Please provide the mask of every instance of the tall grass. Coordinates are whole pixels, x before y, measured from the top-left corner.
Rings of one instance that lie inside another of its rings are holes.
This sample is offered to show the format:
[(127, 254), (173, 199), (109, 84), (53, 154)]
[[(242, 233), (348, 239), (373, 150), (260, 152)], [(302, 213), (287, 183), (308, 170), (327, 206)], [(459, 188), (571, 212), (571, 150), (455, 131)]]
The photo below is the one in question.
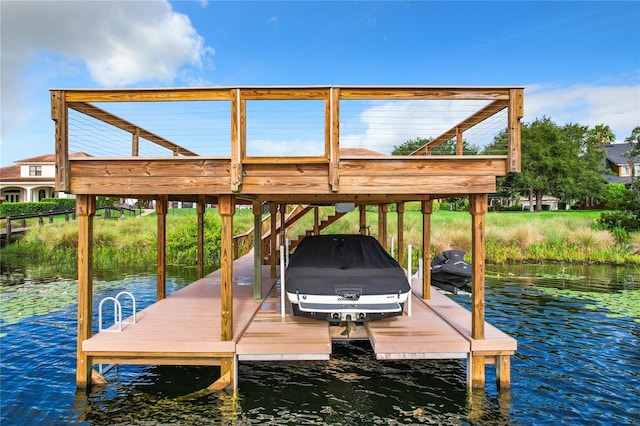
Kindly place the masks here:
[[(597, 229), (594, 224), (600, 212), (491, 212), (486, 215), (486, 259), (489, 263), (558, 261), (562, 262), (640, 264), (640, 232), (632, 233), (626, 241), (618, 241), (607, 231)], [(107, 269), (122, 265), (153, 268), (157, 261), (156, 246), (157, 218), (152, 214), (144, 217), (117, 219), (95, 219), (94, 224), (94, 268)], [(0, 258), (5, 265), (9, 259), (24, 257), (44, 265), (51, 264), (63, 269), (75, 270), (77, 262), (77, 223), (61, 223), (34, 229), (12, 244), (1, 249)], [(167, 265), (194, 266), (196, 261), (197, 217), (194, 209), (171, 209), (167, 216)], [(448, 249), (459, 249), (471, 253), (471, 217), (467, 212), (437, 211), (431, 215), (431, 256)], [(205, 264), (212, 268), (219, 264), (220, 235), (220, 219), (216, 209), (205, 213)], [(410, 211), (404, 213), (404, 246), (411, 244), (414, 248), (414, 261), (419, 257), (422, 243), (422, 213)], [(357, 233), (359, 229), (359, 213), (355, 210), (326, 228), (323, 233)], [(253, 226), (253, 212), (248, 210), (237, 210), (234, 219), (234, 235), (244, 233)], [(287, 230), (287, 238), (295, 238), (314, 226), (311, 212)], [(387, 220), (388, 237), (394, 236), (394, 252), (397, 253), (397, 213), (389, 212)], [(366, 219), (372, 236), (378, 237), (378, 217), (376, 212), (367, 212)], [(332, 207), (321, 207), (320, 214), (321, 221), (333, 213)]]

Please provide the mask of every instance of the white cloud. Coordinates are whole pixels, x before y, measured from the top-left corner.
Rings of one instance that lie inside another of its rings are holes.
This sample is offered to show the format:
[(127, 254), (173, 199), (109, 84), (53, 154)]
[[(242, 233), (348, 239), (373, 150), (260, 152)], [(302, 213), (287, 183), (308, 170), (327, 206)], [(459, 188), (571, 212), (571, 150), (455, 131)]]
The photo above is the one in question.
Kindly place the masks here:
[(70, 77), (59, 70), (28, 69), (37, 57), (41, 61), (54, 59), (68, 69), (76, 69), (72, 73), (82, 76), (80, 68), (85, 67), (93, 81), (100, 86), (126, 86), (144, 83), (170, 84), (179, 76), (190, 76), (188, 82), (200, 80), (187, 70), (201, 69), (213, 53), (213, 49), (206, 46), (204, 40), (193, 27), (187, 15), (174, 12), (166, 0), (137, 1), (0, 1), (2, 34), (2, 131), (3, 135), (25, 123), (29, 109), (24, 90), (32, 86), (34, 75), (57, 72), (58, 79)]
[(618, 141), (622, 141), (631, 134), (632, 129), (640, 125), (640, 85), (636, 84), (613, 86), (600, 86), (593, 84), (581, 84), (564, 87), (559, 87), (552, 85), (533, 84), (526, 87), (525, 92), (525, 122), (530, 122), (545, 116), (560, 125), (567, 123), (576, 123), (592, 127), (599, 124), (604, 124), (610, 126)]

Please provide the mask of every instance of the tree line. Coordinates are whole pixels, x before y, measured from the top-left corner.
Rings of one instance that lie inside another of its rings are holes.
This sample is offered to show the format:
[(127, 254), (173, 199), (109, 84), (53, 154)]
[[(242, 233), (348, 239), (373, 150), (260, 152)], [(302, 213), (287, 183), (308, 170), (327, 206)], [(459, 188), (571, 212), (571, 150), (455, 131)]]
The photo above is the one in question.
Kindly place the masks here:
[[(521, 143), (522, 169), (520, 173), (510, 173), (506, 176), (498, 178), (497, 185), (498, 192), (506, 194), (510, 197), (529, 197), (531, 207), (535, 198), (535, 210), (542, 210), (542, 200), (545, 195), (553, 196), (569, 204), (589, 198), (607, 201), (613, 209), (635, 213), (634, 219), (640, 224), (640, 176), (633, 176), (633, 158), (640, 156), (640, 126), (636, 127), (624, 141), (630, 144), (630, 149), (626, 154), (632, 170), (632, 184), (629, 189), (617, 187), (613, 192), (603, 176), (608, 172), (605, 165), (606, 150), (605, 145), (615, 142), (616, 138), (609, 126), (602, 124), (591, 127), (573, 123), (562, 125), (555, 124), (548, 116), (529, 123), (523, 123), (521, 127)], [(506, 128), (495, 136), (491, 143), (482, 148), (463, 141), (463, 153), (468, 154), (497, 155), (505, 153), (508, 142), (508, 132)], [(429, 142), (432, 138), (416, 138), (393, 148), (392, 155), (407, 155)], [(455, 139), (432, 149), (432, 155), (452, 155), (456, 153)]]

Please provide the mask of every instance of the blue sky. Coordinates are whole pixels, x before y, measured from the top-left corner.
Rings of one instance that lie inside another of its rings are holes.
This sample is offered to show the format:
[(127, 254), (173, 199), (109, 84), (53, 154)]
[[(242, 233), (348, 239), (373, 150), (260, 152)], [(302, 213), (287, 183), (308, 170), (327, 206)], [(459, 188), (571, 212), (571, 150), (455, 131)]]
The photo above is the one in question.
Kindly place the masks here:
[(1, 32), (2, 109), (1, 166), (23, 158), (54, 152), (53, 124), (50, 118), (49, 88), (204, 86), (340, 85), (511, 86), (525, 86), (525, 123), (546, 115), (559, 124), (569, 122), (592, 126), (603, 123), (610, 126), (620, 142), (640, 123), (640, 2), (551, 2), (458, 2), (411, 1), (401, 2), (299, 2), (135, 1), (1, 1), (0, 6)]

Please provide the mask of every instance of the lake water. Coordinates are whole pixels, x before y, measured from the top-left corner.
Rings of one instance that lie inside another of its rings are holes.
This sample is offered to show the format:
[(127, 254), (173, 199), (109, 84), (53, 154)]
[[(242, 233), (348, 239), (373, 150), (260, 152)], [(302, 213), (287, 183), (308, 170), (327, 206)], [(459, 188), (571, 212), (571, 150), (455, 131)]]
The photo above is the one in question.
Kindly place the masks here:
[[(494, 366), (487, 367), (487, 389), (468, 394), (465, 387), (465, 360), (386, 362), (376, 360), (367, 342), (335, 343), (331, 361), (240, 363), (238, 398), (224, 392), (210, 393), (199, 392), (218, 378), (216, 367), (165, 367), (119, 366), (105, 373), (110, 383), (87, 394), (75, 389), (76, 314), (74, 281), (63, 280), (0, 287), (1, 425), (70, 424), (112, 425), (201, 424), (319, 425), (476, 424), (480, 425), (597, 424), (607, 425), (640, 424), (640, 269), (591, 266), (545, 266), (521, 265), (504, 267), (487, 266), (486, 319), (518, 340), (519, 348), (512, 360), (510, 391), (496, 391)], [(123, 289), (134, 292), (141, 308), (153, 302), (155, 295), (155, 275), (139, 274), (95, 281), (94, 301)], [(193, 271), (187, 271), (182, 278), (176, 272), (166, 281), (170, 292), (190, 282)], [(469, 308), (469, 300), (458, 295), (455, 299)]]

